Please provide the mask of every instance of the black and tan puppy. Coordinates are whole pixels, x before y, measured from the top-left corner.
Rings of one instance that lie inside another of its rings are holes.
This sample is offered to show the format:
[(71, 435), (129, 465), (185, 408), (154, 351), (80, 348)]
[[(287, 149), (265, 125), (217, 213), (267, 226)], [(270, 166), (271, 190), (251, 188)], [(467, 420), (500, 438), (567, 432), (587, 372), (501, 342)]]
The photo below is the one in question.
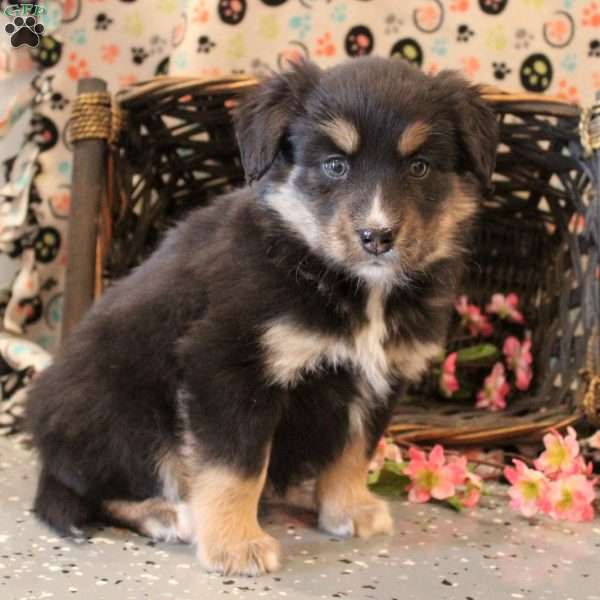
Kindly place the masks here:
[(121, 523), (158, 538), (178, 538), (196, 542), (200, 561), (208, 569), (229, 573), (257, 574), (279, 568), (279, 545), (257, 523), (257, 504), (267, 481), (279, 492), (303, 478), (315, 477), (320, 527), (333, 534), (366, 536), (392, 531), (387, 505), (366, 489), (367, 464), (403, 385), (420, 377), (429, 359), (440, 352), (472, 223), (482, 192), (488, 188), (497, 142), (495, 117), (473, 88), (451, 71), (431, 78), (398, 60), (359, 59), (323, 72), (308, 62), (261, 84), (237, 111), (237, 131), (243, 164), (251, 185), (193, 213), (169, 234), (150, 260), (112, 287), (92, 309), (51, 366), (36, 382), (29, 399), (29, 421), (43, 464), (34, 508), (42, 519), (65, 532), (95, 519)]

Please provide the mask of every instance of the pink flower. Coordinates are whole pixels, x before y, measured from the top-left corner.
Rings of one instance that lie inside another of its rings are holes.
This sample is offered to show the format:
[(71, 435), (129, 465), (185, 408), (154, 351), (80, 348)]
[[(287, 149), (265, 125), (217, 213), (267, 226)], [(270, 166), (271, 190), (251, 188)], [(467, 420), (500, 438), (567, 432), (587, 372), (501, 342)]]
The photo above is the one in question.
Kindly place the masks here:
[(517, 295), (515, 293), (511, 293), (506, 296), (500, 293), (492, 294), (491, 302), (486, 307), (486, 312), (497, 315), (502, 319), (507, 319), (516, 323), (524, 323), (524, 318), (522, 314), (518, 309), (519, 300)]
[(450, 398), (454, 392), (458, 391), (460, 387), (457, 379), (455, 375), (457, 357), (457, 353), (453, 352), (447, 356), (442, 365), (442, 373), (440, 378), (439, 385), (443, 395)]
[(462, 324), (467, 327), (471, 335), (475, 336), (477, 335), (490, 336), (493, 332), (493, 327), (489, 322), (486, 316), (482, 314), (480, 309), (478, 306), (469, 304), (467, 296), (462, 295), (455, 304), (455, 309), (462, 318)]
[(596, 496), (594, 488), (594, 482), (590, 480), (584, 475), (579, 474), (575, 474), (564, 477), (561, 477), (555, 481), (551, 482), (548, 494), (549, 509), (548, 512), (550, 516), (556, 519), (567, 519), (573, 521), (588, 521), (593, 518), (594, 512), (592, 504)]
[(400, 448), (391, 441), (389, 441), (382, 437), (377, 444), (374, 454), (369, 465), (369, 472), (379, 471), (383, 467), (386, 460), (392, 461), (398, 463), (402, 463), (402, 454)]
[(534, 515), (539, 511), (545, 512), (547, 509), (547, 502), (548, 482), (544, 474), (534, 469), (527, 467), (525, 463), (517, 459), (513, 459), (514, 467), (505, 467), (504, 474), (506, 478), (511, 484), (509, 491), (509, 495), (511, 499), (510, 506), (525, 516), (530, 517)]
[(409, 453), (410, 461), (404, 472), (411, 480), (409, 487), (409, 501), (419, 503), (426, 502), (432, 497), (439, 500), (449, 498), (455, 495), (455, 488), (463, 483), (466, 476), (466, 458), (451, 461), (446, 463), (443, 446), (437, 444), (431, 451), (428, 456), (422, 451), (414, 447), (410, 448)]
[[(536, 468), (542, 471), (548, 476), (553, 477), (559, 474), (569, 474), (581, 472), (582, 466), (581, 460), (578, 460), (580, 449), (575, 430), (571, 427), (567, 427), (567, 437), (561, 436), (558, 432), (553, 431), (545, 435), (543, 439), (545, 450), (534, 462)], [(583, 466), (585, 469), (585, 462)]]
[(484, 381), (484, 388), (478, 392), (476, 406), (478, 408), (487, 408), (493, 412), (503, 410), (506, 406), (506, 397), (510, 391), (510, 387), (506, 380), (504, 365), (498, 361), (494, 366), (489, 376)]
[(479, 502), (483, 484), (480, 476), (470, 471), (466, 471), (465, 486), (465, 490), (459, 497), (462, 504), (467, 508), (471, 508)]
[(527, 390), (530, 385), (532, 377), (531, 362), (532, 364), (531, 345), (531, 341), (528, 337), (521, 344), (516, 337), (511, 336), (506, 339), (503, 347), (503, 351), (507, 359), (507, 366), (515, 373), (516, 379), (516, 387), (521, 390)]

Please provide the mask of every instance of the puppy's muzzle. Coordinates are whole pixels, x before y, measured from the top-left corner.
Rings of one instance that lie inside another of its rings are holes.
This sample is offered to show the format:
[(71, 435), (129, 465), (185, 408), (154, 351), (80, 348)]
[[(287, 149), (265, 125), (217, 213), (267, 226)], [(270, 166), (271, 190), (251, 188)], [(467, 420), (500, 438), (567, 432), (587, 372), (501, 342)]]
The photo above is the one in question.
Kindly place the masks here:
[(394, 236), (393, 230), (390, 228), (381, 228), (379, 229), (358, 229), (357, 232), (360, 240), (364, 249), (369, 253), (377, 256), (385, 253), (391, 250), (393, 246)]

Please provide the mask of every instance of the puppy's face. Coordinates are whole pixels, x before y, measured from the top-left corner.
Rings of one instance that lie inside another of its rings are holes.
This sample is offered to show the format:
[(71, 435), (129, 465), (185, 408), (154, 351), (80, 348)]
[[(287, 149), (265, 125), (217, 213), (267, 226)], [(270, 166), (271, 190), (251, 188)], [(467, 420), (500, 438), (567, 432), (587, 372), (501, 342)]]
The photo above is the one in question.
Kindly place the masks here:
[(431, 79), (399, 60), (358, 59), (324, 72), (307, 63), (264, 84), (238, 112), (238, 133), (245, 170), (250, 179), (260, 179), (261, 201), (278, 213), (284, 223), (316, 253), (371, 283), (395, 284), (405, 282), (412, 274), (460, 252), (482, 188), (487, 188), (494, 163), (496, 144), (496, 122), (493, 113), (483, 103), (475, 90), (451, 72)]

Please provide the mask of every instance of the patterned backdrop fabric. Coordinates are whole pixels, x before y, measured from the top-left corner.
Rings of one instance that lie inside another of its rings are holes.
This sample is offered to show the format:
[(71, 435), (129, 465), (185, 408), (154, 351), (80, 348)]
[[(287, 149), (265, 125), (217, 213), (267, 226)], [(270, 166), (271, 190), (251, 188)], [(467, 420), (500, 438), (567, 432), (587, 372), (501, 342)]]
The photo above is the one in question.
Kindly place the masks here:
[[(305, 56), (326, 67), (350, 57), (374, 54), (408, 60), (432, 75), (445, 68), (461, 69), (472, 80), (495, 84), (507, 89), (550, 93), (587, 106), (600, 86), (600, 0), (174, 0), (65, 0), (39, 4), (47, 10), (38, 20), (44, 29), (39, 45), (29, 52), (25, 46), (15, 50), (9, 42), (15, 34), (14, 20), (4, 16), (0, 28), (0, 80), (29, 69), (38, 70), (32, 85), (17, 95), (0, 118), (0, 139), (29, 106), (33, 114), (26, 138), (16, 157), (4, 165), (9, 181), (0, 191), (0, 250), (21, 261), (21, 268), (10, 288), (0, 293), (3, 327), (0, 336), (0, 434), (19, 430), (27, 382), (49, 363), (59, 341), (66, 256), (66, 227), (70, 201), (72, 150), (67, 137), (70, 110), (79, 78), (93, 75), (105, 79), (113, 92), (134, 82), (165, 73), (215, 77), (232, 73), (266, 74), (284, 67), (287, 60)], [(8, 3), (0, 2), (3, 12)]]

